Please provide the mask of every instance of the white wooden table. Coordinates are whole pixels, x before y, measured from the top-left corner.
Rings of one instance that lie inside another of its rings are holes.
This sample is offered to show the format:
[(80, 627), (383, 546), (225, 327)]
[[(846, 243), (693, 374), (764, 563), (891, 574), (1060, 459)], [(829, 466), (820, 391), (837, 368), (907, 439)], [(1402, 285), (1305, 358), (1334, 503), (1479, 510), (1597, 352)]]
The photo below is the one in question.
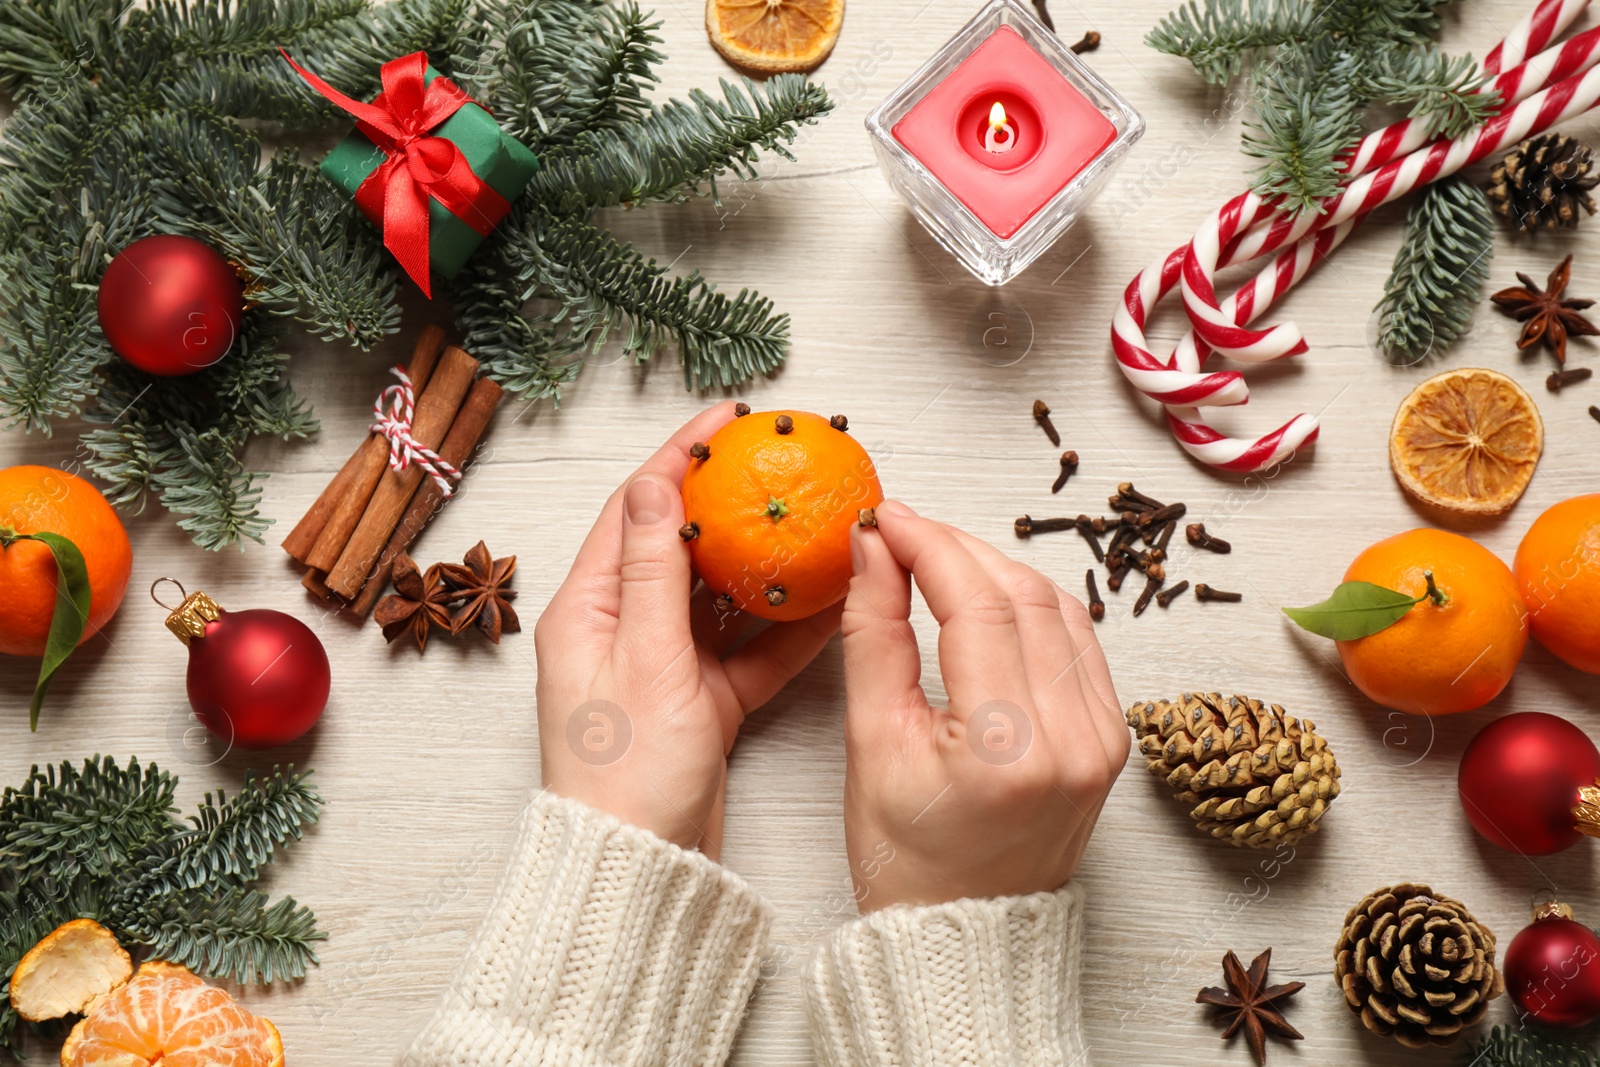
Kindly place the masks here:
[[(1555, 711), (1600, 735), (1599, 685), (1533, 645), (1509, 690), (1486, 710), (1435, 723), (1385, 713), (1347, 684), (1330, 643), (1295, 630), (1277, 609), (1322, 598), (1360, 547), (1431, 520), (1398, 490), (1386, 463), (1386, 431), (1397, 402), (1429, 371), (1388, 367), (1371, 349), (1371, 314), (1397, 241), (1399, 210), (1385, 211), (1283, 306), (1311, 340), (1310, 354), (1251, 376), (1255, 400), (1218, 423), (1259, 432), (1304, 409), (1323, 414), (1321, 443), (1270, 477), (1222, 477), (1188, 459), (1111, 364), (1107, 336), (1110, 314), (1128, 278), (1244, 183), (1236, 108), (1187, 68), (1141, 44), (1166, 0), (1083, 8), (1052, 0), (1063, 37), (1098, 28), (1105, 42), (1088, 60), (1145, 114), (1150, 128), (1096, 208), (1021, 278), (997, 291), (975, 282), (913, 222), (877, 173), (862, 118), (973, 13), (975, 3), (855, 0), (836, 52), (819, 73), (840, 106), (756, 187), (726, 187), (722, 212), (709, 201), (612, 214), (607, 221), (660, 261), (699, 267), (721, 287), (755, 286), (794, 316), (788, 368), (740, 394), (753, 404), (847, 413), (893, 495), (990, 539), (1077, 591), (1090, 558), (1076, 535), (1013, 539), (1014, 516), (1099, 511), (1118, 480), (1176, 500), (1236, 546), (1232, 556), (1178, 554), (1174, 575), (1245, 592), (1241, 606), (1178, 602), (1131, 619), (1132, 582), (1100, 628), (1123, 702), (1201, 688), (1258, 695), (1318, 723), (1341, 761), (1345, 791), (1317, 836), (1276, 859), (1204, 841), (1135, 758), (1112, 797), (1079, 874), (1091, 897), (1084, 989), (1087, 1038), (1101, 1067), (1250, 1062), (1242, 1043), (1225, 1051), (1193, 994), (1220, 979), (1221, 954), (1274, 948), (1274, 977), (1309, 983), (1288, 1012), (1308, 1040), (1270, 1050), (1276, 1064), (1439, 1063), (1367, 1035), (1345, 1010), (1330, 971), (1343, 913), (1369, 889), (1409, 878), (1464, 899), (1505, 943), (1525, 923), (1530, 894), (1551, 886), (1592, 922), (1600, 921), (1593, 844), (1530, 863), (1480, 843), (1462, 818), (1453, 790), (1458, 756), (1479, 726), (1513, 709)], [(707, 399), (684, 393), (674, 354), (642, 373), (609, 352), (553, 405), (505, 404), (472, 487), (428, 531), (416, 552), (426, 561), (456, 558), (481, 535), (497, 555), (516, 554), (523, 632), (501, 643), (436, 638), (426, 655), (319, 612), (276, 544), (362, 437), (372, 399), (420, 325), (450, 312), (410, 305), (404, 333), (373, 355), (295, 338), (292, 377), (324, 426), (310, 444), (256, 443), (249, 460), (270, 471), (263, 510), (278, 521), (265, 547), (206, 555), (158, 509), (127, 519), (137, 555), (128, 597), (111, 627), (77, 655), (55, 684), (38, 734), (24, 727), (33, 663), (0, 661), (9, 721), (0, 726), (0, 783), (20, 782), (31, 763), (133, 753), (183, 771), (183, 804), (279, 757), (312, 768), (328, 802), (324, 821), (274, 869), (268, 885), (315, 907), (331, 937), (307, 981), (248, 998), (279, 1025), (296, 1067), (389, 1064), (423, 1021), (488, 903), (517, 813), (538, 781), (531, 630), (608, 491)], [(841, 664), (837, 643), (745, 730), (731, 769), (726, 860), (770, 897), (782, 918), (773, 975), (756, 996), (734, 1062), (751, 1067), (810, 1063), (796, 974), (808, 949), (850, 912), (841, 831)], [(335, 665), (332, 702), (313, 736), (274, 757), (185, 749), (184, 653), (144, 590), (169, 575), (233, 608), (269, 606), (292, 612), (316, 627)], [(1595, 488), (1598, 385), (1546, 393), (1550, 356), (1519, 357), (1513, 323), (1484, 307), (1473, 331), (1440, 366), (1489, 366), (1510, 373), (1537, 398), (1547, 427), (1547, 452), (1526, 498), (1505, 518), (1469, 530), (1508, 561), (1528, 524), (1549, 503)], [(1574, 236), (1499, 239), (1491, 289), (1577, 252), (1572, 293), (1600, 296), (1600, 221)], [(731, 73), (706, 43), (696, 0), (658, 0), (668, 56), (663, 91), (678, 94)], [(1524, 10), (1521, 0), (1479, 0), (1447, 13), (1449, 44), (1481, 55)], [(0, 464), (68, 462), (76, 429), (64, 425), (54, 439), (0, 435)], [(1059, 498), (1048, 494), (1057, 455), (1028, 415), (1042, 396), (1082, 467)], [(1168, 310), (1154, 332), (1174, 340), (1182, 316)], [(1572, 364), (1592, 364), (1594, 344), (1574, 342)], [(931, 665), (933, 631), (921, 614), (921, 639)], [(1567, 127), (1592, 142), (1591, 119)]]

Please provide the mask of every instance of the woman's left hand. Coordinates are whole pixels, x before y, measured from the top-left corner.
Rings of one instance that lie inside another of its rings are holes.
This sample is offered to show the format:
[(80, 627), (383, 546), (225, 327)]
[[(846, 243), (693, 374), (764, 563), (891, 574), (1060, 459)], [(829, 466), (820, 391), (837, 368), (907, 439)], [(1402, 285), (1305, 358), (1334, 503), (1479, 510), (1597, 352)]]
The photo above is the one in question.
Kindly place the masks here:
[(691, 460), (688, 449), (734, 418), (733, 402), (723, 402), (693, 418), (608, 499), (563, 583), (539, 620), (535, 632), (538, 667), (537, 699), (542, 772), (546, 787), (684, 847), (720, 857), (728, 756), (743, 720), (803, 670), (838, 629), (842, 604), (804, 620), (772, 625), (730, 654), (722, 654), (740, 638), (744, 615), (718, 616), (705, 589), (695, 592), (688, 548), (678, 533), (684, 521), (680, 484)]

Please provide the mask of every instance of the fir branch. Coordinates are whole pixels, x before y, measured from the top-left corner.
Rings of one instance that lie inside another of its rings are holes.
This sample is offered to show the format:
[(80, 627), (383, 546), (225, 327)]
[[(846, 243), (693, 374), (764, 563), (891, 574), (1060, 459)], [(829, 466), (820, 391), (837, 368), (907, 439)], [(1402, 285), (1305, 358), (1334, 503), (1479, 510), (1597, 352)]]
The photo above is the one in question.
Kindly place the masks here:
[(1378, 308), (1380, 319), (1379, 341), (1384, 352), (1394, 362), (1412, 363), (1447, 347), (1466, 331), (1486, 280), (1493, 251), (1494, 217), (1484, 192), (1475, 184), (1458, 177), (1431, 184), (1407, 215), (1404, 235)]
[(549, 0), (540, 4), (514, 0), (476, 0), (473, 17), (482, 25), (508, 27), (503, 37), (463, 42), (468, 54), (457, 57), (457, 76), (465, 88), (497, 114), (505, 130), (541, 154), (590, 130), (622, 128), (645, 117), (652, 109), (646, 93), (657, 81), (653, 68), (664, 59), (656, 49), (658, 21), (644, 14), (631, 0), (618, 8), (585, 0)]
[(153, 481), (165, 509), (183, 517), (177, 525), (192, 534), (198, 546), (213, 552), (248, 539), (265, 544), (264, 531), (274, 521), (260, 516), (259, 507), (262, 491), (256, 482), (268, 475), (246, 470), (236, 454), (242, 443), (216, 427), (195, 433), (184, 426), (172, 434), (178, 446), (169, 463), (156, 472)]
[(42, 880), (73, 880), (83, 872), (95, 877), (113, 877), (132, 864), (138, 854), (169, 831), (177, 781), (154, 764), (144, 765), (133, 759), (125, 769), (108, 757), (85, 762), (81, 770), (71, 763), (33, 768), (23, 784), (0, 793), (0, 889), (16, 889)]
[(163, 848), (164, 860), (139, 878), (141, 892), (162, 893), (200, 888), (208, 884), (244, 886), (258, 878), (261, 868), (270, 861), (276, 848), (302, 837), (302, 827), (317, 822), (322, 799), (303, 776), (279, 771), (266, 779), (249, 772), (242, 790), (230, 799), (221, 791), (206, 794), (197, 814), (190, 816), (191, 831), (170, 837)]
[(1207, 0), (1203, 7), (1198, 0), (1192, 0), (1170, 13), (1144, 38), (1147, 45), (1164, 53), (1188, 59), (1203, 79), (1212, 84), (1223, 85), (1239, 72), (1245, 60), (1260, 50), (1306, 40), (1317, 17), (1314, 6), (1294, 0)]
[(1429, 133), (1455, 138), (1464, 135), (1498, 113), (1501, 101), (1498, 91), (1480, 92), (1488, 80), (1471, 55), (1451, 56), (1432, 49), (1391, 47), (1374, 49), (1355, 73), (1353, 95), (1394, 106), (1410, 105), (1409, 117), (1421, 121)]
[(0, 5), (0, 92), (25, 97), (37, 84), (91, 76), (105, 58), (116, 53), (114, 42), (118, 25), (128, 7), (126, 0), (10, 0)]
[(369, 349), (398, 328), (397, 279), (377, 231), (321, 176), (301, 165), (294, 149), (282, 150), (263, 171), (260, 167), (260, 144), (230, 121), (190, 114), (164, 116), (150, 131), (151, 142), (169, 177), (155, 182), (157, 211), (169, 229), (192, 233), (216, 245), (252, 277), (250, 298), (270, 311), (294, 317), (319, 336)]
[(622, 348), (639, 363), (651, 357), (669, 338), (678, 341), (687, 388), (732, 385), (777, 368), (788, 340), (788, 316), (773, 314), (771, 301), (745, 290), (732, 299), (714, 289), (697, 273), (672, 280), (658, 264), (586, 221), (534, 212), (527, 216), (528, 224), (503, 247), (509, 265), (538, 279), (563, 303), (573, 332), (598, 350), (613, 329), (626, 329)]
[(478, 359), (486, 372), (510, 392), (532, 401), (551, 396), (559, 406), (561, 386), (575, 378), (583, 364), (577, 360), (586, 347), (586, 340), (565, 327), (553, 313), (531, 313), (529, 303), (549, 300), (539, 297), (536, 281), (514, 289), (505, 279), (503, 265), (486, 255), (471, 263), (457, 280), (454, 294), (458, 325), (465, 332), (464, 345)]
[(683, 200), (697, 192), (700, 183), (709, 179), (715, 196), (715, 177), (725, 169), (746, 180), (756, 178), (754, 164), (762, 148), (793, 159), (785, 145), (794, 141), (799, 126), (814, 122), (833, 107), (824, 89), (797, 75), (778, 75), (760, 86), (745, 78), (745, 92), (723, 79), (721, 101), (698, 89), (691, 93), (689, 102), (669, 101), (640, 123), (614, 131), (587, 133), (570, 146), (554, 149), (544, 159), (529, 191), (547, 208), (558, 213), (580, 213), (600, 207), (651, 200)]
[[(420, 50), (445, 57), (456, 48), (469, 0), (394, 0), (373, 7), (367, 0), (252, 0), (198, 36), (173, 28), (173, 45), (182, 59), (164, 86), (171, 108), (180, 111), (196, 107), (235, 117), (270, 120), (291, 128), (318, 126), (343, 119), (342, 113), (310, 88), (277, 53), (280, 47), (345, 94), (366, 100), (378, 92), (380, 66), (393, 58)], [(270, 24), (275, 17), (287, 20), (293, 28), (273, 33)], [(221, 47), (219, 37), (239, 40), (241, 48)], [(266, 16), (246, 12), (247, 8), (267, 8)]]
[(1252, 187), (1263, 197), (1282, 196), (1285, 211), (1308, 210), (1339, 191), (1343, 174), (1341, 156), (1361, 132), (1360, 101), (1352, 95), (1352, 79), (1361, 62), (1348, 52), (1325, 55), (1327, 48), (1296, 54), (1256, 72), (1256, 118), (1245, 123), (1242, 146), (1245, 153), (1265, 160)]
[(1462, 1061), (1464, 1067), (1600, 1067), (1600, 1060), (1592, 1049), (1578, 1044), (1565, 1042), (1536, 1029), (1503, 1027), (1496, 1026), (1488, 1036), (1474, 1041), (1468, 1048)]
[(151, 901), (130, 903), (114, 917), (120, 933), (133, 943), (148, 949), (153, 957), (178, 963), (196, 972), (249, 984), (261, 984), (304, 978), (308, 965), (319, 962), (313, 945), (327, 936), (316, 927), (314, 914), (287, 896), (268, 906), (264, 893), (235, 888), (223, 892), (194, 890), (163, 895)]

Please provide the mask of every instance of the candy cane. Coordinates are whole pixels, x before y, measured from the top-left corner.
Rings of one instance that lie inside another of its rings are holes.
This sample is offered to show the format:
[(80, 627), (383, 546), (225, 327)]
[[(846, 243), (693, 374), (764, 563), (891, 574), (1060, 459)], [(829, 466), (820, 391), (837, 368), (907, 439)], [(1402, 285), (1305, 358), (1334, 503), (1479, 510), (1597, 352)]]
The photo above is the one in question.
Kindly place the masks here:
[[(1365, 213), (1589, 109), (1600, 102), (1600, 71), (1592, 68), (1583, 74), (1567, 78), (1533, 95), (1463, 137), (1438, 141), (1353, 180), (1344, 190), (1311, 209), (1278, 220), (1240, 244), (1235, 256), (1246, 259), (1273, 251), (1284, 244)], [(1200, 340), (1220, 353), (1264, 360), (1305, 350), (1305, 343), (1297, 326), (1286, 322), (1261, 331), (1246, 330), (1220, 311), (1212, 282), (1221, 259), (1222, 246), (1274, 207), (1252, 192), (1214, 212), (1192, 241), (1179, 278), (1186, 310)]]
[(1482, 68), (1486, 73), (1493, 74), (1510, 69), (1522, 63), (1528, 56), (1538, 54), (1557, 36), (1575, 21), (1587, 6), (1589, 0), (1542, 0), (1529, 13), (1516, 23), (1499, 44), (1493, 47), (1483, 61)]
[[(1188, 250), (1178, 250), (1143, 272), (1131, 283), (1113, 324), (1113, 344), (1125, 373), (1166, 404), (1169, 423), (1183, 447), (1202, 460), (1227, 469), (1249, 470), (1271, 465), (1317, 437), (1317, 420), (1303, 415), (1255, 441), (1234, 441), (1202, 423), (1195, 405), (1244, 403), (1249, 391), (1236, 371), (1202, 375), (1199, 367), (1208, 352), (1190, 331), (1180, 342), (1172, 361), (1162, 362), (1146, 351), (1142, 328), (1148, 313), (1183, 272)], [(1370, 198), (1315, 226), (1294, 225), (1297, 220), (1277, 220), (1268, 240), (1260, 231), (1236, 240), (1218, 253), (1223, 265), (1254, 257), (1298, 238), (1298, 244), (1225, 304), (1227, 325), (1249, 321), (1302, 277), (1311, 265), (1342, 242), (1352, 226), (1371, 209), (1405, 192), (1394, 188), (1382, 198)], [(1519, 102), (1535, 91), (1591, 67), (1600, 56), (1600, 30), (1591, 30), (1510, 69), (1487, 86), (1509, 104)], [(1576, 17), (1587, 0), (1544, 0), (1485, 62), (1486, 71), (1538, 49)], [(1352, 154), (1346, 170), (1354, 176), (1414, 149), (1424, 137), (1420, 124), (1406, 121), (1368, 136)], [(1584, 108), (1558, 93), (1495, 125), (1501, 135), (1497, 145), (1485, 148), (1491, 139), (1481, 135), (1464, 162), (1443, 161), (1458, 168), (1525, 134), (1516, 132), (1531, 115), (1543, 128)], [(1280, 345), (1250, 343), (1231, 352), (1236, 358), (1264, 361), (1305, 350), (1297, 330), (1279, 332)], [(1579, 98), (1589, 94), (1590, 87), (1576, 79), (1564, 89)], [(1252, 299), (1270, 277), (1273, 285), (1265, 300)], [(1229, 204), (1237, 210), (1254, 205)]]
[[(1232, 405), (1246, 401), (1249, 392), (1238, 372), (1199, 373), (1198, 364), (1187, 370), (1176, 370), (1173, 361), (1161, 359), (1149, 352), (1141, 329), (1147, 316), (1175, 284), (1187, 245), (1158, 260), (1132, 281), (1113, 326), (1113, 344), (1119, 363), (1130, 382), (1155, 399), (1176, 405)], [(1548, 50), (1500, 76), (1490, 87), (1508, 103), (1517, 103), (1554, 81), (1591, 67), (1600, 57), (1600, 27), (1581, 34), (1560, 47)], [(1346, 170), (1354, 177), (1415, 149), (1426, 141), (1423, 124), (1406, 119), (1366, 136), (1352, 153)], [(1559, 30), (1574, 18), (1588, 0), (1545, 0), (1523, 22)], [(1237, 246), (1249, 238), (1244, 234), (1229, 249), (1223, 265), (1251, 258), (1254, 254), (1240, 254)], [(1252, 359), (1252, 353), (1237, 353), (1235, 358)], [(1195, 344), (1191, 333), (1180, 344)], [(1124, 312), (1137, 306), (1136, 318)], [(1281, 358), (1284, 352), (1266, 358)], [(1234, 203), (1243, 202), (1244, 193)]]

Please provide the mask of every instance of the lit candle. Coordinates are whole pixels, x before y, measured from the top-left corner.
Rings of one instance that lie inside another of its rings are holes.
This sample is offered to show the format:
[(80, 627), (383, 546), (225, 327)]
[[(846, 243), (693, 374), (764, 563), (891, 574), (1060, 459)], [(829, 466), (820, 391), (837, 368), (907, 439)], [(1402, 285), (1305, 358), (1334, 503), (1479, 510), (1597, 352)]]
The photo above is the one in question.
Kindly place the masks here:
[(1111, 172), (1114, 162), (1143, 134), (1143, 120), (1018, 0), (991, 0), (978, 16), (869, 116), (867, 123), (887, 178), (922, 223), (984, 281), (997, 285), (1021, 271), (1067, 228)]
[(988, 128), (985, 133), (985, 149), (991, 152), (1002, 153), (1011, 151), (1016, 145), (1016, 131), (1007, 121), (1006, 111), (1002, 103), (996, 101), (990, 109)]

